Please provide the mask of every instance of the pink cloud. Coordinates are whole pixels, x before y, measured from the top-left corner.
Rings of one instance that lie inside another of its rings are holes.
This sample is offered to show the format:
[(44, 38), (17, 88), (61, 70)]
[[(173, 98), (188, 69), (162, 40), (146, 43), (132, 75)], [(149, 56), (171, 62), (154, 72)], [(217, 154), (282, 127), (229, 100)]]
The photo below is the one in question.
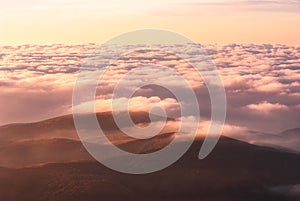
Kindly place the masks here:
[(285, 105), (284, 105), (277, 103), (273, 104), (266, 101), (263, 101), (263, 102), (256, 104), (251, 104), (246, 106), (246, 108), (250, 110), (255, 112), (265, 114), (263, 115), (268, 115), (274, 111), (284, 111), (288, 110), (288, 107)]

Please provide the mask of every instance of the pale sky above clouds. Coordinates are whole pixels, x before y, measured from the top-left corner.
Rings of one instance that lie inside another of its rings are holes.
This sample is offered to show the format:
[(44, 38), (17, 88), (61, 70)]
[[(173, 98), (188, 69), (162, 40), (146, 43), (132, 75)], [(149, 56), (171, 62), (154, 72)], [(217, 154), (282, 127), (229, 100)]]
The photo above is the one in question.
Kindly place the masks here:
[(92, 42), (101, 43), (116, 35), (133, 30), (147, 28), (158, 28), (176, 31), (189, 37), (196, 42), (205, 43), (277, 43), (293, 45), (300, 44), (300, 1), (296, 0), (260, 1), (256, 0), (187, 0), (154, 0), (150, 1), (130, 0), (126, 1), (120, 0), (114, 0), (108, 1), (98, 0), (14, 0), (8, 1), (0, 0), (0, 44), (50, 44), (55, 43), (78, 44)]

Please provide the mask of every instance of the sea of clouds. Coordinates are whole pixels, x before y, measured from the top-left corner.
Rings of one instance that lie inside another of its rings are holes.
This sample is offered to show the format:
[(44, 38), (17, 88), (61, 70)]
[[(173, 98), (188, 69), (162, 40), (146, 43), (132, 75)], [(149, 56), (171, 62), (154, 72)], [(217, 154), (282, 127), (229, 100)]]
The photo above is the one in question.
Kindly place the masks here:
[[(86, 44), (82, 45), (36, 45), (0, 46), (0, 102), (1, 108), (0, 125), (19, 122), (30, 122), (70, 113), (72, 112), (72, 92), (80, 67), (89, 68), (86, 61), (90, 59), (100, 60), (106, 63), (116, 56), (119, 48), (127, 49), (129, 53), (123, 57), (118, 59), (107, 69), (98, 86), (96, 105), (98, 111), (111, 111), (110, 103), (115, 85), (126, 73), (142, 64), (149, 63), (170, 67), (178, 71), (189, 83), (197, 95), (201, 112), (200, 130), (204, 132), (209, 124), (210, 114), (210, 101), (208, 92), (205, 84), (200, 77), (186, 61), (169, 52), (160, 52), (159, 45), (155, 51), (131, 51), (132, 46), (114, 47), (103, 47), (102, 55), (98, 56), (94, 51), (98, 46), (94, 44)], [(224, 133), (239, 133), (251, 130), (268, 133), (278, 133), (287, 129), (300, 127), (300, 47), (281, 45), (226, 44), (228, 45), (203, 45), (202, 47), (206, 52), (205, 59), (210, 58), (218, 69), (223, 81), (227, 96), (227, 118)], [(161, 88), (154, 86), (139, 89), (130, 101), (132, 110), (148, 110), (154, 105), (159, 105), (175, 116), (179, 116), (180, 106), (172, 94)], [(180, 90), (185, 90), (169, 72), (149, 67), (145, 67), (136, 71), (138, 79), (125, 80), (124, 94), (133, 82), (143, 82), (143, 79), (160, 79), (168, 86), (176, 87)], [(192, 44), (184, 46), (180, 45), (176, 47), (179, 51), (185, 52), (191, 60), (200, 62), (205, 56)], [(129, 100), (118, 98), (121, 105)], [(104, 66), (91, 67), (91, 72)], [(194, 106), (190, 106), (191, 111)]]

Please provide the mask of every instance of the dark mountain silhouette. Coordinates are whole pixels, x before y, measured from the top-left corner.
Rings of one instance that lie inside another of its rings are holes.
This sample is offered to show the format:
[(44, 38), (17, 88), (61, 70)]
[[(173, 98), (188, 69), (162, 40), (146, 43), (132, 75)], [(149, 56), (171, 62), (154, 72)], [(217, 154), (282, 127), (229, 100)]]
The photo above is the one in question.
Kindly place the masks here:
[[(145, 175), (131, 175), (119, 173), (107, 168), (90, 157), (76, 137), (71, 115), (41, 122), (29, 124), (18, 124), (1, 127), (0, 139), (7, 141), (0, 146), (1, 165), (6, 167), (0, 168), (0, 200), (7, 201), (116, 201), (124, 200), (135, 201), (143, 200), (150, 201), (250, 201), (298, 201), (300, 197), (288, 190), (282, 191), (277, 189), (288, 189), (300, 184), (300, 155), (282, 150), (254, 145), (226, 137), (221, 137), (216, 147), (210, 155), (204, 160), (198, 160), (198, 154), (204, 139), (198, 137), (188, 151), (179, 160), (169, 167), (161, 171)], [(107, 135), (114, 135), (115, 144), (125, 150), (136, 153), (147, 153), (155, 151), (163, 147), (173, 139), (174, 133), (162, 133), (157, 137), (146, 140), (139, 140), (125, 139), (112, 123), (109, 112), (104, 114), (98, 114), (98, 119), (102, 118), (106, 120)], [(148, 123), (147, 114), (138, 113), (134, 115), (140, 123)], [(114, 160), (113, 157), (106, 160)], [(64, 131), (69, 131), (66, 135)], [(117, 140), (118, 136), (122, 140)]]
[(199, 149), (202, 143), (201, 139), (196, 140), (187, 153), (173, 165), (159, 172), (145, 175), (128, 175), (115, 172), (96, 162), (59, 163), (20, 169), (0, 169), (0, 200), (13, 201), (22, 201), (26, 200), (39, 201), (92, 201), (105, 200), (109, 201), (130, 200), (169, 200), (182, 201), (186, 200), (237, 201), (272, 201), (297, 200), (296, 195), (282, 194), (269, 190), (274, 187), (300, 184), (300, 156), (268, 148), (260, 147), (237, 141), (226, 137), (222, 137), (213, 153), (207, 158), (201, 161), (197, 158)]
[[(30, 166), (43, 163), (67, 162), (76, 161), (81, 161), (92, 160), (92, 159), (83, 146), (77, 134), (74, 124), (72, 115), (68, 115), (34, 123), (13, 124), (0, 127), (0, 167), (15, 167)], [(126, 145), (127, 142), (133, 141), (138, 142), (137, 141), (121, 132), (115, 124), (111, 112), (96, 114), (101, 126), (106, 133), (106, 135), (111, 141), (113, 143), (123, 149), (133, 152), (138, 152), (145, 143), (151, 143), (152, 145), (157, 144), (162, 147), (168, 144), (173, 139), (166, 140), (164, 132), (149, 141), (143, 140), (139, 140), (139, 146), (134, 146)], [(150, 123), (149, 114), (144, 112), (135, 112), (130, 114), (135, 123), (145, 124)]]

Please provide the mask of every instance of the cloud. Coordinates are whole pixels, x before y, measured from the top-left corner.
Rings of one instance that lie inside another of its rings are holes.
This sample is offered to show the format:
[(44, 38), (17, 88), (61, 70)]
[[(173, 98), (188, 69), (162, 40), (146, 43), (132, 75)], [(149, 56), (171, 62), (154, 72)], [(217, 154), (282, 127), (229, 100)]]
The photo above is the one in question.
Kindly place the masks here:
[[(227, 95), (227, 125), (259, 130), (266, 132), (275, 132), (299, 126), (300, 110), (300, 47), (281, 45), (226, 44), (228, 45), (202, 45), (212, 59), (221, 74)], [(0, 119), (0, 124), (19, 122), (33, 121), (60, 115), (71, 112), (72, 91), (79, 69), (97, 46), (93, 43), (83, 45), (42, 45), (2, 46), (0, 64), (0, 101), (2, 105)], [(115, 61), (105, 72), (98, 87), (96, 97), (99, 111), (109, 110), (109, 106), (116, 84), (128, 72), (150, 63), (169, 67), (178, 72), (187, 80), (197, 96), (201, 113), (201, 119), (210, 120), (210, 98), (206, 87), (202, 79), (192, 67), (185, 61), (168, 52), (162, 53), (159, 44), (155, 51), (135, 51)], [(161, 104), (175, 116), (180, 116), (178, 106), (173, 95), (166, 89), (153, 85), (138, 90), (131, 101), (137, 111), (148, 108), (152, 104), (150, 100), (157, 100), (156, 104)], [(184, 93), (187, 89), (177, 82), (172, 73), (160, 69), (143, 67), (133, 72), (132, 76), (123, 79), (123, 91), (124, 95), (130, 91), (134, 83), (142, 83), (146, 80), (159, 80), (167, 86), (176, 88), (179, 92)], [(94, 57), (90, 58), (91, 62), (86, 64), (85, 68), (90, 70), (89, 73), (94, 74), (96, 69), (105, 67), (104, 63), (108, 63), (117, 55), (115, 51), (122, 47), (130, 52), (132, 47), (125, 46), (116, 48), (104, 47), (102, 58)], [(178, 51), (186, 52), (194, 61), (200, 61), (208, 56), (201, 54), (195, 46), (189, 45), (188, 47), (177, 46)], [(95, 67), (91, 64), (101, 58), (102, 64)], [(194, 105), (185, 105), (189, 111), (195, 110)], [(202, 67), (205, 73), (210, 71)], [(122, 103), (122, 94), (118, 98)], [(123, 98), (123, 102), (129, 101)]]
[(250, 110), (255, 112), (260, 113), (267, 115), (268, 115), (274, 111), (287, 110), (288, 110), (288, 107), (285, 105), (284, 105), (277, 103), (273, 104), (266, 101), (265, 101), (258, 104), (251, 104), (246, 106), (246, 108)]
[(195, 0), (193, 1), (188, 1), (182, 2), (178, 1), (168, 2), (163, 3), (159, 8), (154, 9), (150, 11), (158, 15), (167, 17), (174, 16), (204, 16), (209, 14), (214, 13), (214, 16), (222, 15), (226, 15), (234, 13), (239, 13), (244, 16), (246, 14), (250, 12), (259, 12), (267, 14), (276, 12), (277, 13), (300, 13), (300, 1), (272, 0), (218, 0), (213, 1), (207, 0)]

